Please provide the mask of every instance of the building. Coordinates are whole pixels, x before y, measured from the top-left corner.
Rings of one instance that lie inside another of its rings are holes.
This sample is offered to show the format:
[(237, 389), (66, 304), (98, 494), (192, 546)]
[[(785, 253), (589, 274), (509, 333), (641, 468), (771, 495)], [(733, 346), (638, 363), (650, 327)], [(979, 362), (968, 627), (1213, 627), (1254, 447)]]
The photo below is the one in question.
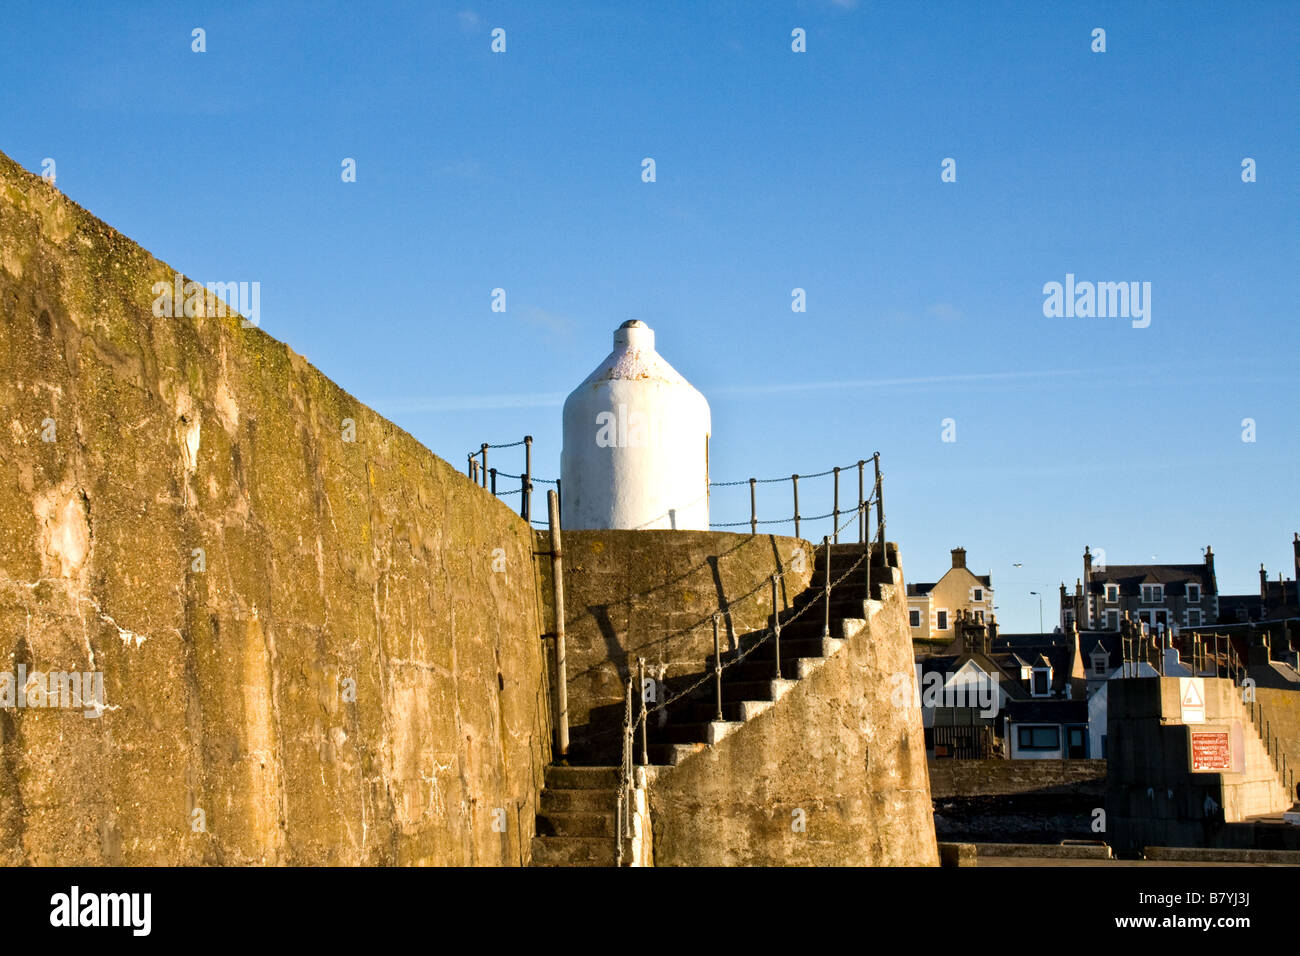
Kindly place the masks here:
[(1083, 577), (1076, 580), (1074, 595), (1069, 594), (1063, 582), (1060, 587), (1060, 628), (1067, 633), (1076, 624), (1081, 631), (1097, 630), (1117, 632), (1125, 615), (1156, 630), (1203, 626), (1219, 619), (1219, 603), (1212, 548), (1206, 547), (1203, 562), (1198, 564), (1169, 564), (1108, 565), (1103, 562), (1095, 564), (1090, 548), (1085, 547), (1083, 558)]
[(1259, 570), (1260, 584), (1259, 592), (1254, 594), (1221, 595), (1219, 601), (1219, 613), (1213, 623), (1220, 625), (1282, 621), (1300, 617), (1300, 596), (1297, 592), (1297, 583), (1300, 579), (1300, 534), (1293, 534), (1293, 545), (1295, 577), (1287, 580), (1279, 570), (1276, 580), (1271, 580), (1265, 567), (1262, 563)]
[(909, 584), (907, 590), (910, 629), (914, 640), (951, 642), (955, 635), (954, 624), (960, 612), (969, 613), (973, 620), (982, 622), (993, 614), (994, 590), (991, 584), (991, 575), (975, 575), (966, 567), (966, 549), (959, 547), (951, 550), (952, 566), (937, 582)]
[(1015, 759), (1080, 759), (1096, 756), (1090, 742), (1088, 685), (1077, 633), (1000, 635), (993, 615), (984, 621), (963, 610), (954, 621), (955, 640), (943, 653), (920, 658), (917, 664), (922, 716), (929, 757), (981, 758), (999, 756)]

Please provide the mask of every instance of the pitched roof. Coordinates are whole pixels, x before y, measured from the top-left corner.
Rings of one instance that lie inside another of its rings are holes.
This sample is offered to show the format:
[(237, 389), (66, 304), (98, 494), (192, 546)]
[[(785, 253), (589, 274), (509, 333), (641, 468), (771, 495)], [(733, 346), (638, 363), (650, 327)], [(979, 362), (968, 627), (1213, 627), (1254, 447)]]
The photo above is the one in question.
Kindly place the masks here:
[(1216, 584), (1205, 564), (1172, 565), (1140, 564), (1136, 565), (1108, 565), (1103, 568), (1093, 568), (1088, 585), (1089, 593), (1103, 595), (1105, 583), (1119, 584), (1121, 596), (1140, 596), (1142, 584), (1163, 584), (1168, 594), (1178, 596), (1185, 594), (1186, 583), (1200, 584), (1203, 594), (1215, 593)]

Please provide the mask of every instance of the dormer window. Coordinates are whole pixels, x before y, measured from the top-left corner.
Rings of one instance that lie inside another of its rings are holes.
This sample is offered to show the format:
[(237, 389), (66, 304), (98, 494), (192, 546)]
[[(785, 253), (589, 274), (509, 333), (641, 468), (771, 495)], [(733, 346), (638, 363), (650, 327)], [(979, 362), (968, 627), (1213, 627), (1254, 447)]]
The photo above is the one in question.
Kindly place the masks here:
[(1201, 599), (1201, 589), (1199, 584), (1187, 584), (1187, 601), (1190, 603), (1199, 603)]
[(1107, 584), (1105, 587), (1105, 597), (1106, 603), (1114, 604), (1119, 602), (1120, 590), (1118, 584)]
[(1109, 667), (1109, 654), (1098, 647), (1090, 656), (1093, 676), (1102, 677), (1107, 674)]
[(1035, 697), (1045, 697), (1050, 696), (1052, 672), (1050, 666), (1035, 666), (1032, 673), (1031, 693)]
[(1163, 602), (1163, 586), (1159, 584), (1142, 584), (1142, 602), (1145, 604), (1157, 604)]

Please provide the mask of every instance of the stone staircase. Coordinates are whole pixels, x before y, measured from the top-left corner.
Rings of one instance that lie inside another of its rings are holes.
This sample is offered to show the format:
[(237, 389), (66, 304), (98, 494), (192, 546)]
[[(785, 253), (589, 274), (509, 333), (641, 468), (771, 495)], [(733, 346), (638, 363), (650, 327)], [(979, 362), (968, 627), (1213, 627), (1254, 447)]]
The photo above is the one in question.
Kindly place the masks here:
[[(831, 583), (842, 577), (864, 554), (861, 544), (845, 545), (817, 549), (811, 585), (794, 597), (790, 607), (781, 612), (780, 668), (778, 673), (775, 638), (766, 635), (773, 623), (769, 618), (768, 629), (738, 636), (738, 649), (723, 652), (722, 721), (718, 721), (712, 654), (704, 672), (671, 681), (667, 689), (670, 699), (679, 689), (709, 677), (699, 688), (651, 717), (648, 729), (648, 757), (654, 765), (674, 765), (740, 728), (746, 722), (769, 708), (795, 684), (841, 647), (848, 627), (859, 628), (867, 617), (865, 598), (866, 569), (865, 562), (830, 592), (829, 637), (824, 637), (826, 560), (830, 561)], [(879, 564), (881, 556), (873, 552), (872, 599), (880, 600), (880, 585), (894, 580)], [(731, 663), (744, 653), (743, 661)]]
[[(832, 584), (848, 572), (864, 556), (861, 543), (817, 548), (812, 581), (782, 612), (779, 671), (775, 641), (766, 629), (737, 636), (737, 649), (723, 651), (722, 720), (718, 721), (712, 654), (703, 671), (668, 681), (668, 698), (704, 679), (698, 688), (649, 717), (646, 751), (651, 765), (671, 768), (743, 727), (745, 723), (775, 705), (789, 690), (843, 646), (845, 639), (866, 623), (866, 562), (858, 563), (856, 569), (830, 592), (829, 638), (823, 635), (826, 623), (826, 564), (829, 560)], [(533, 846), (534, 866), (611, 866), (615, 864), (615, 823), (618, 776), (617, 767), (548, 767)], [(882, 587), (892, 587), (898, 579), (895, 569), (884, 566), (885, 556), (872, 547), (871, 600), (882, 600)], [(633, 747), (636, 761), (640, 759), (640, 736)], [(898, 563), (892, 545), (888, 554)], [(742, 661), (732, 663), (751, 648)]]
[(537, 833), (532, 842), (532, 866), (614, 866), (616, 861), (615, 834), (616, 805), (619, 777), (617, 767), (574, 767), (554, 765), (547, 767), (536, 826)]

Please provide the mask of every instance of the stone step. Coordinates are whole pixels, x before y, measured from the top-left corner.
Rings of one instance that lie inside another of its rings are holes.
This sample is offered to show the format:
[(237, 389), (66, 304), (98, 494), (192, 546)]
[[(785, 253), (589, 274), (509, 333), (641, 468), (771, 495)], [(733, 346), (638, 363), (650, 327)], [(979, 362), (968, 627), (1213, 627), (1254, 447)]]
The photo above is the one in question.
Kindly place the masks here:
[(550, 812), (537, 818), (537, 836), (574, 837), (607, 837), (612, 841), (615, 831), (615, 811), (604, 812)]
[[(773, 658), (757, 659), (750, 657), (744, 661), (726, 668), (723, 673), (723, 682), (724, 700), (727, 699), (727, 684), (747, 684), (763, 681), (772, 681), (776, 676)], [(781, 675), (783, 679), (793, 680), (800, 678), (800, 661), (820, 659), (810, 655), (792, 656), (785, 654), (783, 649), (781, 664)], [(772, 699), (768, 696), (755, 698), (743, 697), (738, 699)]]
[(550, 765), (546, 768), (545, 779), (546, 787), (555, 790), (611, 790), (616, 791), (619, 785), (619, 773), (617, 767), (571, 767)]
[(701, 742), (694, 742), (683, 744), (661, 743), (650, 743), (648, 747), (648, 756), (652, 765), (663, 766), (670, 766), (675, 765), (692, 754), (700, 752), (706, 749), (707, 745)]
[(616, 852), (613, 837), (571, 837), (539, 836), (532, 840), (532, 866), (607, 866), (612, 867), (616, 865)]
[(616, 805), (617, 790), (597, 789), (552, 789), (548, 787), (541, 792), (540, 810), (541, 814), (585, 812), (605, 812)]

